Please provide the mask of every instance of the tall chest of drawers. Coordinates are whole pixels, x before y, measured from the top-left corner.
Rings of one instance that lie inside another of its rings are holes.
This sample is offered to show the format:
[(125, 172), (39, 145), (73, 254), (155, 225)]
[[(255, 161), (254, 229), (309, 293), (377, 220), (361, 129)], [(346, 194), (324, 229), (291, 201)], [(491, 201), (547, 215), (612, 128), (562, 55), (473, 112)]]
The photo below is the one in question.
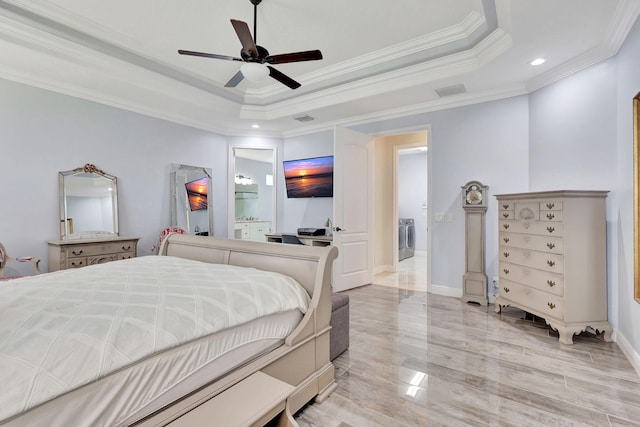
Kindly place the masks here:
[(500, 312), (503, 306), (512, 305), (543, 318), (551, 327), (559, 332), (559, 341), (565, 344), (573, 344), (573, 334), (582, 332), (589, 327), (598, 332), (604, 332), (604, 339), (609, 342), (612, 330), (608, 322), (607, 309), (606, 238), (606, 191), (551, 191), (545, 192), (496, 195), (499, 210), (499, 291), (495, 311)]
[(74, 268), (79, 268), (91, 265), (136, 257), (138, 237), (132, 237), (118, 236), (110, 238), (84, 239), (75, 239), (51, 241), (48, 242), (48, 268), (49, 272)]

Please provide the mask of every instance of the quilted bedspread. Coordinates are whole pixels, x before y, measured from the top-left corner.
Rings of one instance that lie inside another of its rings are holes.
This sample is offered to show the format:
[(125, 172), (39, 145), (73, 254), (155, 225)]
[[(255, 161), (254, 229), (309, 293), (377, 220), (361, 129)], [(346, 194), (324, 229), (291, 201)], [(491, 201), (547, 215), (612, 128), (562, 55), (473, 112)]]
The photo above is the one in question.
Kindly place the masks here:
[(0, 420), (6, 419), (52, 398), (86, 384), (144, 358), (197, 338), (262, 316), (295, 309), (305, 312), (309, 303), (309, 295), (295, 280), (284, 275), (253, 269), (207, 263), (165, 256), (147, 256), (74, 270), (68, 270), (5, 282), (0, 287)]

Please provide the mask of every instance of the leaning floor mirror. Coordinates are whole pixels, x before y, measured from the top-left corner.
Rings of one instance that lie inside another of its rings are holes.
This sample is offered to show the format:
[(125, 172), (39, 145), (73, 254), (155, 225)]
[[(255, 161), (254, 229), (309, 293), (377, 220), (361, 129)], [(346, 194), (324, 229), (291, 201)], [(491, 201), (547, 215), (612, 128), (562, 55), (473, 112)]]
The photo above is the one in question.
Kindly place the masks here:
[(207, 168), (178, 164), (171, 164), (171, 189), (172, 227), (182, 228), (187, 234), (200, 235), (213, 235), (213, 215), (211, 191), (211, 169)]

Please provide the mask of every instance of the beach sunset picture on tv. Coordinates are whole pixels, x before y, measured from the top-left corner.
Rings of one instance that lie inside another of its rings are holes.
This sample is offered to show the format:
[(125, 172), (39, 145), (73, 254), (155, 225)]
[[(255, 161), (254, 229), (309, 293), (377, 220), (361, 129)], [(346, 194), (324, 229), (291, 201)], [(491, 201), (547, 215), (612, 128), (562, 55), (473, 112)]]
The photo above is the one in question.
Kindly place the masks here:
[(208, 178), (205, 177), (189, 182), (185, 184), (190, 210), (194, 211), (207, 209), (207, 179)]
[(285, 182), (288, 198), (323, 197), (333, 197), (333, 156), (321, 157), (283, 161)]

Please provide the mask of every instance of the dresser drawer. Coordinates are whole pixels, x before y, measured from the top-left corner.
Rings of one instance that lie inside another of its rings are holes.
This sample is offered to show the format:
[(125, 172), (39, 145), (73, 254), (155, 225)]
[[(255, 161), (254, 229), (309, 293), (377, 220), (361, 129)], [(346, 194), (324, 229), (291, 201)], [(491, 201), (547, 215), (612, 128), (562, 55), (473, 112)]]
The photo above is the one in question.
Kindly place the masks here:
[(510, 281), (504, 280), (500, 287), (500, 294), (503, 299), (507, 301), (512, 301), (517, 305), (525, 310), (529, 309), (539, 315), (546, 316), (550, 316), (560, 320), (564, 320), (564, 298)]
[(541, 211), (540, 214), (540, 221), (561, 221), (563, 220), (562, 215), (562, 211)]
[(65, 248), (65, 254), (67, 258), (78, 257), (84, 257), (96, 255), (125, 253), (134, 251), (136, 247), (136, 241), (120, 241), (118, 242), (92, 243), (93, 244), (76, 245), (72, 247)]
[(500, 201), (498, 205), (500, 211), (514, 211), (515, 209), (515, 203), (512, 201), (506, 201), (502, 200), (504, 201)]
[(501, 211), (499, 214), (499, 218), (502, 219), (515, 219), (515, 211)]
[(540, 202), (540, 210), (543, 211), (559, 211), (563, 210), (563, 202), (560, 200), (545, 200)]
[(562, 254), (563, 252), (563, 238), (559, 237), (550, 237), (539, 235), (534, 235), (518, 233), (500, 232), (499, 235), (499, 244), (503, 246), (514, 247), (518, 248), (536, 250), (538, 251)]
[(87, 258), (85, 257), (74, 257), (66, 260), (65, 267), (66, 265), (66, 269), (70, 269), (84, 267), (88, 265), (87, 262)]
[(563, 222), (523, 221), (509, 220), (499, 219), (499, 231), (506, 231), (520, 233), (562, 237), (563, 235)]
[(507, 262), (525, 266), (558, 274), (562, 274), (564, 270), (564, 260), (562, 255), (542, 252), (505, 246), (500, 246), (500, 250), (499, 254), (500, 258), (500, 262)]
[(501, 280), (504, 279), (528, 286), (563, 297), (564, 291), (564, 276), (560, 274), (551, 273), (547, 271), (540, 270), (506, 262), (501, 262), (499, 275)]

